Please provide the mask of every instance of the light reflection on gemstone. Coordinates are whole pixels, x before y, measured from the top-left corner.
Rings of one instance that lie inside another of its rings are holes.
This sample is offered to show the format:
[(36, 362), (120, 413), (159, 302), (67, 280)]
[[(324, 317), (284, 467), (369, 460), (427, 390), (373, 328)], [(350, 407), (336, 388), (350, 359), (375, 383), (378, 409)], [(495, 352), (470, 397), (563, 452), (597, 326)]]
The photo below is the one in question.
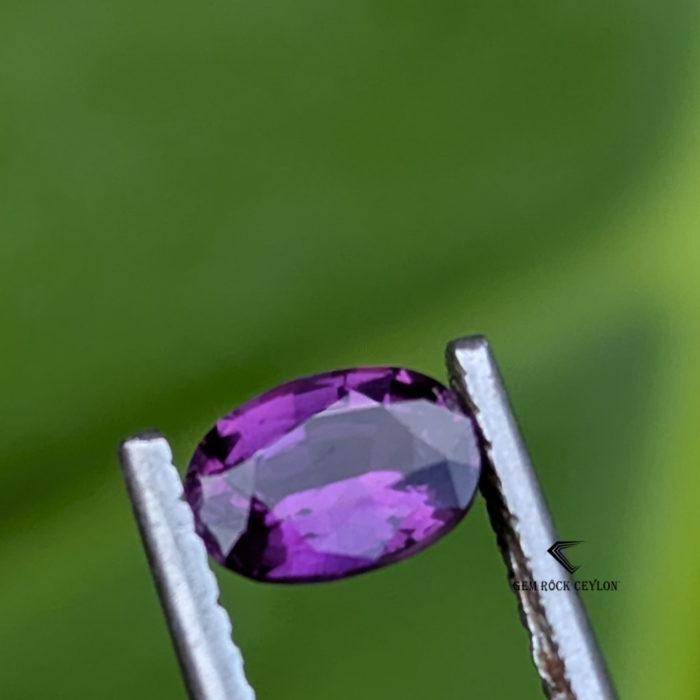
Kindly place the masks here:
[(185, 481), (186, 496), (194, 511), (197, 528), (212, 555), (225, 566), (255, 580), (291, 583), (331, 580), (382, 567), (420, 551), (452, 529), (467, 512), (475, 493), (481, 465), (479, 443), (473, 420), (461, 412), (452, 393), (441, 384), (415, 371), (392, 368), (372, 368), (334, 372), (294, 381), (270, 391), (220, 420), (196, 450)]

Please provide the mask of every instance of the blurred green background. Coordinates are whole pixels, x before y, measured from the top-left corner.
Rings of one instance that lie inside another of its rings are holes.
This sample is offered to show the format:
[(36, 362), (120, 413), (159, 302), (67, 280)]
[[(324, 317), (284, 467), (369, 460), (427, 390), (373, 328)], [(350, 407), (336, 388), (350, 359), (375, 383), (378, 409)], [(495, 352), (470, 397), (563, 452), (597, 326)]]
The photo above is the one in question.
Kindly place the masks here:
[[(444, 343), (455, 336), (483, 332), (495, 348), (562, 537), (587, 542), (575, 551), (581, 579), (620, 580), (619, 592), (583, 594), (623, 698), (698, 698), (700, 626), (698, 547), (700, 464), (700, 27), (697, 2), (634, 0), (294, 0), (3, 0), (0, 4), (0, 303), (2, 363), (0, 471), (0, 697), (4, 700), (185, 698), (114, 457), (120, 439), (154, 425), (166, 432), (184, 469), (198, 440), (220, 415), (267, 388), (300, 375), (362, 364), (401, 364), (441, 377)], [(260, 587), (222, 571), (222, 593), (260, 700), (385, 700), (540, 697), (539, 684), (481, 501), (457, 531), (426, 553), (399, 566), (333, 585), (294, 588)]]

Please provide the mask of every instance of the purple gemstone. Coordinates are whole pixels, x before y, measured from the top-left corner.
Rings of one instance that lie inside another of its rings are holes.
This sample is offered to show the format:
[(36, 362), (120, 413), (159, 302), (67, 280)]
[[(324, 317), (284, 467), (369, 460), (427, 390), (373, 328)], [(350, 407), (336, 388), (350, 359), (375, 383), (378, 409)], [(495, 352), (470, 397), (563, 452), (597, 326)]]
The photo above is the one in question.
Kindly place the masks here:
[(418, 372), (396, 368), (367, 368), (332, 372), (298, 380), (273, 389), (221, 419), (198, 446), (185, 479), (185, 493), (195, 515), (196, 526), (211, 555), (225, 567), (258, 581), (293, 583), (333, 580), (375, 569), (411, 556), (442, 537), (464, 517), (475, 495), (481, 464), (479, 441), (473, 420), (461, 411), (452, 392), (436, 381)]

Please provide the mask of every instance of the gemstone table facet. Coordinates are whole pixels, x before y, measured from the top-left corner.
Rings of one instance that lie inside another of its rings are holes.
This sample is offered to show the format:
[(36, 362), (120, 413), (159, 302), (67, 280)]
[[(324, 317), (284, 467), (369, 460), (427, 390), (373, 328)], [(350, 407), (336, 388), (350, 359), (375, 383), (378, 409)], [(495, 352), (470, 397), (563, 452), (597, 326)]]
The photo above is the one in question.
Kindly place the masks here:
[(474, 420), (462, 412), (453, 393), (438, 382), (422, 374), (401, 368), (363, 368), (326, 373), (293, 381), (269, 391), (221, 419), (198, 446), (185, 479), (185, 495), (195, 515), (196, 528), (211, 555), (222, 565), (247, 577), (265, 582), (298, 583), (339, 579), (381, 567), (409, 557), (442, 537), (462, 519), (474, 499), (481, 467), (480, 444)]

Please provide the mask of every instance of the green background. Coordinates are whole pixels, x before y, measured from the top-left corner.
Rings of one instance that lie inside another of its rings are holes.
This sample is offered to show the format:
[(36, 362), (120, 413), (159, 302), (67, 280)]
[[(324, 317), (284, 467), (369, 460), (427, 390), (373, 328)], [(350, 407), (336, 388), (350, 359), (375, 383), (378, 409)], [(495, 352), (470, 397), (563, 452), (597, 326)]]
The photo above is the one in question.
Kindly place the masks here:
[[(583, 594), (621, 696), (638, 699), (695, 698), (700, 694), (698, 564), (700, 417), (700, 30), (698, 4), (690, 0), (294, 0), (3, 0), (0, 4), (0, 341), (0, 697), (4, 700), (185, 698), (117, 467), (116, 446), (127, 435), (155, 425), (171, 439), (180, 467), (217, 417), (256, 394), (294, 376), (361, 364), (401, 364), (442, 377), (444, 343), (455, 336), (483, 332), (494, 346), (562, 537), (587, 543), (575, 549), (580, 579), (620, 580), (618, 592)], [(222, 571), (222, 595), (260, 700), (385, 700), (540, 697), (539, 684), (481, 501), (455, 533), (411, 562), (333, 585), (294, 588), (260, 587)]]

